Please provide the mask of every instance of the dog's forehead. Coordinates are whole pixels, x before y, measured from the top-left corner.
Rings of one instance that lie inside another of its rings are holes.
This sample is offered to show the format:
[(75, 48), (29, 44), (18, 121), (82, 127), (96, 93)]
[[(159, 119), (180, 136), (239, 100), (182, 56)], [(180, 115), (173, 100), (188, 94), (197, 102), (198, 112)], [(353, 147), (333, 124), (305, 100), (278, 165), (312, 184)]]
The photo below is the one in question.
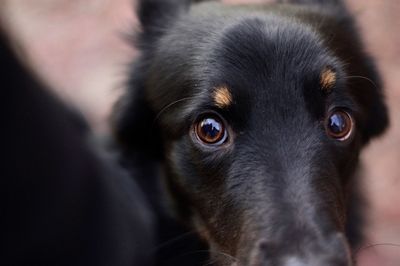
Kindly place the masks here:
[(228, 82), (239, 83), (243, 82), (255, 84), (276, 85), (282, 86), (286, 83), (292, 83), (298, 81), (302, 82), (306, 79), (312, 76), (314, 77), (318, 76), (320, 85), (327, 90), (333, 87), (336, 80), (336, 74), (331, 64), (335, 64), (324, 47), (318, 36), (311, 28), (300, 26), (294, 22), (283, 21), (273, 18), (266, 19), (256, 18), (246, 18), (225, 30), (220, 39), (214, 46), (214, 51), (212, 54), (217, 70), (216, 72), (219, 78), (224, 77)]
[(304, 26), (300, 27), (294, 22), (283, 21), (273, 18), (266, 19), (250, 17), (242, 19), (225, 30), (218, 41), (214, 43), (213, 51), (210, 55), (210, 77), (212, 86), (203, 88), (208, 91), (208, 95), (217, 107), (224, 109), (236, 103), (242, 103), (251, 104), (273, 102), (276, 106), (282, 99), (286, 103), (296, 103), (296, 99), (303, 101), (303, 98), (312, 95), (321, 95), (321, 93), (330, 93), (336, 85), (339, 76), (337, 71), (340, 67), (335, 60), (327, 51), (316, 33), (310, 28)]
[[(154, 60), (150, 82), (152, 86), (155, 99), (162, 99), (161, 103), (157, 105), (158, 110), (178, 100), (184, 105), (185, 113), (194, 113), (211, 102), (217, 108), (226, 109), (230, 106), (248, 104), (252, 105), (273, 102), (277, 105), (281, 102), (292, 104), (304, 103), (304, 95), (321, 95), (321, 90), (330, 93), (341, 76), (336, 73), (341, 66), (325, 47), (323, 41), (313, 28), (289, 19), (284, 19), (270, 15), (257, 15), (249, 14), (238, 18), (213, 21), (214, 18), (185, 20), (175, 25), (171, 32), (162, 38)], [(182, 97), (189, 100), (182, 101)], [(283, 99), (288, 97), (289, 101)]]

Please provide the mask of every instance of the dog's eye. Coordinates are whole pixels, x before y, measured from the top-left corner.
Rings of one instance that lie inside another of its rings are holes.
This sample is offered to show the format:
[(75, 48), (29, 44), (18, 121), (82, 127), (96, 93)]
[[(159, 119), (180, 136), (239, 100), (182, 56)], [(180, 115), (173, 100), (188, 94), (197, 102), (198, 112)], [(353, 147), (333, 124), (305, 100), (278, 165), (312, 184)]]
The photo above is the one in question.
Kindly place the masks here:
[(202, 142), (206, 144), (218, 145), (224, 143), (227, 137), (226, 129), (222, 120), (213, 114), (208, 116), (204, 116), (197, 121), (194, 127), (197, 138)]
[(327, 118), (325, 127), (328, 135), (333, 138), (342, 141), (347, 140), (352, 134), (354, 126), (354, 124), (352, 116), (347, 112), (343, 110), (338, 110), (336, 109), (329, 113), (329, 114)]

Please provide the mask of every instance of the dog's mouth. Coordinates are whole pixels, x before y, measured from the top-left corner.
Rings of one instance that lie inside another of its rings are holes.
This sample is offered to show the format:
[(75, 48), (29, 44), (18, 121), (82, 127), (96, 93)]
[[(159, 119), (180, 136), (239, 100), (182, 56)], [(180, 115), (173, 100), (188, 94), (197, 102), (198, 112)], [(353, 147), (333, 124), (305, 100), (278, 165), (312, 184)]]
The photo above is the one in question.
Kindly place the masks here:
[[(353, 265), (350, 248), (346, 238), (343, 233), (336, 230), (330, 232), (326, 231), (322, 227), (308, 228), (296, 227), (296, 223), (294, 220), (292, 224), (282, 225), (268, 228), (268, 226), (257, 226), (262, 230), (252, 229), (248, 229), (242, 228), (240, 233), (225, 231), (226, 237), (215, 238), (212, 233), (203, 226), (196, 226), (202, 237), (209, 244), (209, 251), (210, 261), (208, 265), (219, 266), (349, 266)], [(220, 229), (222, 231), (229, 227), (225, 227)]]

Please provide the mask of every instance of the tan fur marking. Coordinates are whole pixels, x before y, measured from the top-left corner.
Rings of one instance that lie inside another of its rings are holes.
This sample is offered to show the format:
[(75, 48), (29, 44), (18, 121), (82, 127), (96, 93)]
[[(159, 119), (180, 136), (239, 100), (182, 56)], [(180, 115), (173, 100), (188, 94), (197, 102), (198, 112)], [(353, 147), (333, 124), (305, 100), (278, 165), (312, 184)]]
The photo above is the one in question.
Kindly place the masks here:
[(321, 72), (320, 80), (320, 84), (322, 89), (327, 92), (330, 92), (335, 84), (337, 79), (336, 74), (331, 68), (327, 67)]
[(232, 103), (232, 95), (229, 90), (228, 87), (225, 86), (221, 86), (216, 88), (213, 94), (213, 98), (216, 105), (220, 108), (225, 108), (231, 105)]

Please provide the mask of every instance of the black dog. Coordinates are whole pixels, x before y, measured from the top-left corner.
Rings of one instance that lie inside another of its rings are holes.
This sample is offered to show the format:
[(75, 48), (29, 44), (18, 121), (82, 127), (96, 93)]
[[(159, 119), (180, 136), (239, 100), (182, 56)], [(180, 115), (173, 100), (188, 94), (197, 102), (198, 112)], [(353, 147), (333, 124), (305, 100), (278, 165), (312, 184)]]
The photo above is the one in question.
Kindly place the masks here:
[(116, 116), (116, 133), (127, 154), (139, 153), (144, 162), (164, 162), (169, 191), (181, 219), (194, 227), (209, 245), (213, 260), (218, 265), (331, 266), (348, 265), (352, 263), (348, 242), (354, 249), (361, 237), (361, 218), (356, 211), (357, 186), (354, 177), (360, 150), (371, 138), (383, 132), (388, 122), (386, 109), (382, 99), (380, 81), (371, 59), (364, 52), (351, 17), (341, 2), (332, 0), (286, 1), (281, 4), (244, 6), (227, 6), (213, 2), (195, 4), (182, 0), (140, 0), (138, 14), (142, 29), (136, 40), (141, 54), (132, 71), (132, 76), (127, 94), (120, 102)]

